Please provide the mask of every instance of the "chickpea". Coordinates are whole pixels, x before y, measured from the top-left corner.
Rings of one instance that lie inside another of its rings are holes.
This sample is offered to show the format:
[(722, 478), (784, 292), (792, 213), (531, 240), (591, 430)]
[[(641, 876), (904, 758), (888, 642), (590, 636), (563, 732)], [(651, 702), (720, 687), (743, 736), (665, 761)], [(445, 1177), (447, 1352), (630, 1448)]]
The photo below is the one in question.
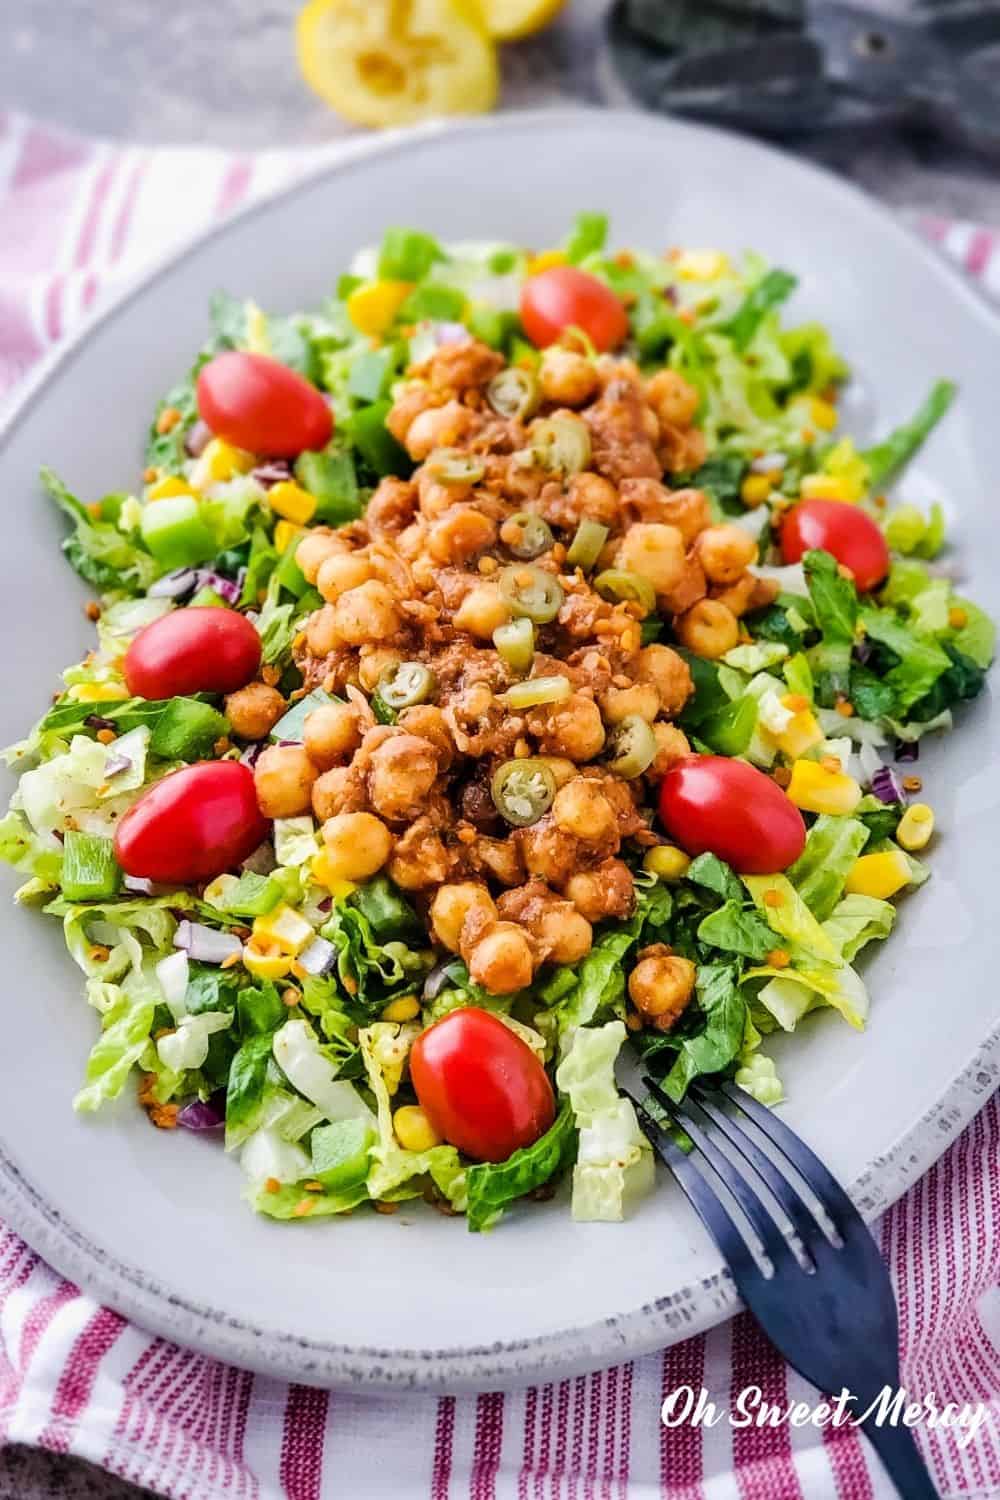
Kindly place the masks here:
[(725, 605), (738, 619), (750, 609), (754, 598), (759, 580), (751, 573), (747, 572), (731, 585), (714, 589), (711, 597)]
[(306, 627), (306, 642), (310, 653), (315, 657), (324, 657), (335, 651), (342, 641), (337, 628), (335, 608), (327, 603), (311, 616)]
[(757, 544), (747, 531), (733, 524), (721, 524), (709, 527), (698, 536), (695, 546), (706, 575), (711, 583), (727, 585), (735, 583), (751, 563), (755, 562), (758, 554)]
[(577, 766), (569, 759), (553, 756), (541, 757), (555, 779), (557, 790), (578, 775)]
[(664, 595), (674, 588), (683, 575), (685, 567), (685, 550), (682, 535), (675, 526), (658, 523), (637, 523), (627, 530), (619, 548), (619, 566), (649, 580), (658, 595)]
[(412, 563), (422, 552), (426, 541), (426, 526), (423, 520), (419, 519), (405, 528), (397, 537), (395, 544), (400, 556)]
[(386, 476), (381, 481), (368, 503), (365, 512), (365, 523), (370, 536), (377, 538), (398, 533), (414, 518), (417, 502), (417, 493), (414, 484), (394, 476)]
[(403, 659), (399, 651), (388, 648), (366, 645), (361, 647), (358, 668), (358, 680), (361, 687), (366, 693), (371, 693), (375, 690), (382, 675), (387, 669), (398, 665)]
[(453, 618), (455, 628), (466, 631), (481, 640), (490, 640), (495, 630), (510, 619), (510, 608), (495, 585), (484, 584), (472, 589), (466, 596)]
[(660, 697), (652, 683), (638, 682), (625, 689), (609, 688), (603, 697), (601, 706), (605, 722), (610, 725), (616, 725), (626, 718), (637, 715), (651, 724), (660, 711)]
[(560, 902), (542, 915), (536, 926), (535, 934), (540, 943), (547, 951), (548, 960), (556, 963), (567, 964), (578, 962), (590, 951), (593, 943), (593, 932), (591, 923), (568, 902)]
[(255, 789), (261, 813), (268, 818), (281, 818), (298, 816), (310, 812), (312, 789), (318, 773), (302, 746), (273, 746), (266, 749), (259, 757), (254, 768)]
[(435, 448), (454, 446), (476, 429), (480, 420), (471, 409), (453, 400), (442, 406), (423, 410), (413, 418), (405, 433), (405, 445), (410, 457), (417, 462), (423, 462)]
[(676, 634), (681, 643), (696, 655), (711, 659), (720, 657), (738, 644), (739, 628), (735, 615), (722, 603), (713, 599), (703, 599), (675, 621)]
[(573, 475), (569, 483), (568, 494), (571, 511), (580, 517), (588, 517), (610, 528), (619, 520), (619, 502), (618, 493), (610, 480), (590, 471), (583, 471)]
[(662, 950), (661, 944), (655, 950), (647, 950), (629, 976), (628, 986), (629, 996), (636, 1008), (658, 1031), (669, 1031), (691, 1000), (695, 985), (695, 964), (687, 959)]
[(706, 460), (708, 453), (708, 443), (706, 435), (700, 428), (692, 427), (682, 434), (682, 440), (676, 455), (676, 460), (671, 468), (672, 473), (684, 472), (700, 468)]
[(318, 820), (325, 821), (342, 813), (364, 810), (366, 799), (363, 780), (353, 766), (332, 768), (318, 777), (312, 788), (312, 809)]
[(373, 576), (369, 559), (360, 552), (338, 552), (327, 557), (319, 567), (315, 582), (320, 593), (326, 602), (333, 603), (344, 593), (368, 581)]
[(392, 846), (392, 837), (384, 823), (367, 811), (340, 813), (328, 819), (323, 825), (322, 834), (327, 856), (326, 867), (329, 873), (350, 881), (361, 881), (369, 879), (381, 869), (389, 857)]
[(557, 346), (552, 346), (544, 351), (539, 372), (542, 395), (547, 401), (571, 407), (581, 406), (593, 396), (598, 386), (598, 376), (592, 362), (583, 354)]
[(609, 917), (625, 918), (631, 913), (634, 902), (634, 884), (631, 872), (620, 859), (610, 857), (593, 869), (572, 874), (564, 885), (564, 894), (573, 904), (579, 913), (592, 924)]
[(438, 758), (434, 746), (420, 737), (403, 732), (395, 735), (378, 746), (371, 756), (368, 774), (369, 797), (372, 805), (380, 815), (390, 820), (412, 819), (420, 812), (438, 775)]
[(661, 519), (675, 526), (681, 533), (686, 546), (691, 546), (699, 534), (712, 524), (712, 514), (709, 499), (703, 491), (690, 488), (675, 491), (669, 494), (664, 504)]
[(304, 746), (311, 760), (322, 771), (328, 770), (339, 762), (349, 758), (361, 743), (361, 734), (356, 710), (351, 704), (333, 703), (320, 706), (305, 718), (303, 730)]
[(308, 533), (300, 542), (296, 550), (295, 559), (308, 583), (315, 585), (320, 567), (328, 558), (344, 550), (343, 540), (327, 529), (316, 529)]
[(474, 946), (468, 951), (467, 962), (471, 979), (493, 994), (511, 994), (530, 985), (533, 971), (533, 956), (528, 938), (516, 924), (498, 921), (486, 929)]
[(679, 427), (687, 427), (692, 423), (699, 406), (700, 397), (697, 389), (676, 371), (666, 369), (657, 372), (646, 384), (646, 398), (662, 422)]
[(404, 444), (410, 427), (416, 417), (433, 406), (435, 399), (423, 381), (414, 381), (406, 384), (398, 394), (386, 418), (386, 427), (399, 443)]
[(251, 741), (261, 739), (267, 735), (284, 713), (286, 706), (285, 700), (277, 689), (262, 682), (253, 682), (225, 698), (225, 713), (230, 722), (232, 733), (238, 738)]
[(529, 732), (539, 740), (539, 748), (542, 753), (563, 757), (578, 763), (592, 759), (604, 747), (605, 733), (598, 706), (591, 698), (576, 692), (563, 703), (548, 709), (533, 712), (528, 719)]
[(442, 885), (436, 892), (430, 907), (430, 918), (434, 935), (443, 946), (453, 953), (459, 953), (462, 930), (468, 916), (474, 911), (485, 913), (490, 922), (495, 921), (497, 916), (496, 907), (486, 886), (477, 882), (464, 882)]
[(394, 883), (403, 889), (417, 891), (439, 886), (447, 880), (452, 868), (452, 859), (438, 831), (429, 817), (419, 817), (406, 830), (396, 843), (389, 860), (387, 870)]
[(585, 842), (601, 843), (605, 840), (617, 837), (618, 825), (613, 807), (595, 782), (578, 776), (558, 791), (551, 808), (556, 826)]
[(439, 768), (443, 771), (448, 770), (454, 755), (454, 745), (442, 709), (430, 704), (421, 704), (402, 711), (398, 716), (397, 725), (409, 734), (417, 736), (427, 741), (434, 747), (438, 760)]
[(468, 506), (454, 506), (430, 526), (427, 538), (427, 551), (438, 563), (454, 563), (463, 562), (492, 545), (496, 540), (497, 532), (495, 522), (480, 511)]
[(392, 593), (386, 586), (376, 580), (370, 580), (342, 594), (334, 607), (337, 632), (345, 643), (355, 646), (387, 640), (399, 632), (401, 621)]
[(661, 711), (667, 714), (674, 714), (680, 711), (694, 690), (689, 668), (683, 658), (669, 647), (658, 644), (650, 644), (639, 652), (633, 669), (640, 682), (647, 682), (656, 688), (660, 701)]
[(672, 765), (691, 753), (691, 747), (684, 732), (672, 724), (660, 721), (652, 726), (657, 748), (656, 756), (649, 769), (651, 774), (657, 777), (665, 775)]
[(436, 520), (454, 504), (466, 500), (472, 485), (464, 483), (458, 484), (453, 483), (445, 484), (436, 478), (432, 468), (423, 467), (419, 470), (416, 480), (419, 499), (419, 507), (422, 514), (427, 520)]

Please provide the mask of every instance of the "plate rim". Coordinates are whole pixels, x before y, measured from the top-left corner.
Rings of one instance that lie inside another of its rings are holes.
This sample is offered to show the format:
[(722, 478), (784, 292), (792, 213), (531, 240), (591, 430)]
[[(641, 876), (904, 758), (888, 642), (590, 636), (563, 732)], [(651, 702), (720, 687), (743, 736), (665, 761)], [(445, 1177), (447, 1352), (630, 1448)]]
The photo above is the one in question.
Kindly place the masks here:
[[(741, 1305), (730, 1275), (718, 1257), (713, 1268), (665, 1298), (588, 1323), (514, 1341), (423, 1350), (354, 1346), (289, 1334), (180, 1298), (137, 1267), (122, 1261), (63, 1218), (59, 1210), (21, 1173), (0, 1139), (0, 1214), (61, 1274), (140, 1327), (230, 1363), (314, 1385), (467, 1392), (557, 1377), (652, 1351), (726, 1321)], [(120, 316), (158, 280), (218, 236), (321, 182), (358, 169), (373, 157), (407, 154), (438, 138), (474, 140), (484, 134), (571, 127), (598, 117), (609, 130), (654, 129), (666, 135), (708, 135), (799, 173), (817, 179), (865, 212), (910, 255), (916, 253), (994, 335), (1000, 335), (1000, 317), (973, 284), (870, 195), (827, 169), (756, 140), (717, 127), (654, 116), (644, 111), (573, 106), (461, 121), (438, 121), (337, 145), (335, 157), (315, 162), (292, 181), (267, 191), (225, 219), (190, 236), (157, 259), (84, 318), (74, 334), (38, 363), (14, 398), (0, 409), (0, 460), (15, 429), (41, 399), (52, 377), (68, 368), (99, 328)], [(869, 1221), (886, 1209), (933, 1164), (1000, 1085), (1000, 1022), (953, 1077), (944, 1093), (848, 1184), (849, 1193)]]

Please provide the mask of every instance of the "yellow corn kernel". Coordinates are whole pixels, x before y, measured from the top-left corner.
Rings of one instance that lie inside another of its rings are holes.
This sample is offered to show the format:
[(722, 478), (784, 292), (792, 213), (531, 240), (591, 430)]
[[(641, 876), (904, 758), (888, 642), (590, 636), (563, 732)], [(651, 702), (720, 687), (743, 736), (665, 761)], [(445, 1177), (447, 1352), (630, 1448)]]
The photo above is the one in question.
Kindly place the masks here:
[(804, 755), (824, 738), (823, 732), (814, 714), (810, 710), (806, 709), (795, 712), (783, 732), (776, 737), (776, 742), (781, 751), (792, 760), (796, 760)]
[(208, 443), (198, 459), (190, 480), (196, 488), (202, 488), (210, 483), (225, 482), (248, 472), (254, 467), (256, 460), (254, 455), (219, 438), (213, 438)]
[(730, 269), (729, 257), (722, 251), (715, 249), (693, 249), (682, 252), (675, 263), (678, 275), (683, 279), (700, 282), (712, 281), (726, 274)]
[(884, 852), (861, 856), (855, 862), (845, 882), (845, 891), (849, 894), (856, 894), (887, 900), (911, 882), (911, 870), (905, 855), (901, 850), (893, 849)]
[(411, 283), (391, 280), (381, 280), (356, 288), (348, 297), (347, 310), (350, 320), (359, 331), (370, 336), (379, 336), (389, 329), (413, 288)]
[(389, 1003), (381, 1013), (380, 1019), (384, 1021), (403, 1023), (413, 1020), (420, 1014), (420, 1004), (415, 996), (403, 996)]
[(798, 758), (794, 763), (787, 794), (792, 802), (802, 810), (835, 815), (847, 815), (854, 811), (862, 796), (861, 786), (853, 777), (827, 768), (818, 762)]
[(753, 473), (746, 476), (741, 485), (741, 496), (746, 506), (755, 507), (767, 500), (771, 492), (776, 475), (769, 473)]
[(544, 271), (567, 263), (566, 253), (560, 249), (554, 248), (540, 252), (529, 259), (526, 266), (526, 276), (536, 275)]
[(324, 848), (312, 859), (311, 866), (312, 873), (316, 881), (328, 889), (334, 897), (343, 897), (350, 894), (356, 888), (356, 884), (341, 874), (338, 861), (334, 858), (330, 850)]
[(279, 554), (283, 554), (294, 540), (303, 534), (303, 528), (286, 519), (281, 519), (276, 525), (274, 533), (274, 545)]
[(814, 426), (828, 432), (832, 431), (838, 426), (839, 416), (836, 408), (831, 402), (818, 398), (812, 398), (809, 407), (811, 420)]
[(145, 499), (150, 502), (182, 495), (196, 495), (196, 492), (188, 482), (176, 476), (170, 475), (158, 480), (147, 489)]
[(246, 343), (248, 352), (267, 355), (272, 354), (267, 316), (255, 302), (248, 300), (246, 304)]
[(312, 925), (299, 913), (285, 903), (280, 903), (267, 914), (256, 917), (253, 924), (253, 936), (262, 945), (275, 945), (282, 953), (295, 956), (314, 938)]
[(393, 1116), (393, 1127), (396, 1137), (403, 1149), (418, 1152), (426, 1151), (440, 1144), (442, 1139), (435, 1131), (422, 1108), (414, 1105), (405, 1105), (396, 1110)]
[(854, 487), (843, 476), (817, 473), (804, 476), (801, 482), (800, 492), (803, 499), (836, 501), (855, 504), (860, 496), (852, 492)]
[(68, 695), (77, 702), (97, 702), (128, 699), (129, 693), (123, 685), (104, 683), (86, 683), (73, 685), (69, 690)]
[(897, 828), (896, 839), (903, 849), (912, 852), (920, 851), (926, 847), (934, 830), (935, 816), (932, 808), (927, 803), (915, 803), (907, 809)]
[(268, 501), (272, 510), (285, 519), (298, 525), (305, 525), (311, 520), (316, 510), (317, 503), (316, 498), (293, 481), (281, 481), (273, 486), (268, 493)]
[(661, 845), (649, 849), (643, 859), (643, 868), (648, 872), (667, 882), (675, 882), (681, 880), (686, 874), (691, 862), (690, 858), (679, 848), (669, 845)]
[(258, 977), (275, 981), (286, 977), (291, 969), (293, 960), (290, 955), (280, 953), (276, 954), (263, 952), (251, 943), (246, 943), (243, 950), (243, 963), (246, 969)]

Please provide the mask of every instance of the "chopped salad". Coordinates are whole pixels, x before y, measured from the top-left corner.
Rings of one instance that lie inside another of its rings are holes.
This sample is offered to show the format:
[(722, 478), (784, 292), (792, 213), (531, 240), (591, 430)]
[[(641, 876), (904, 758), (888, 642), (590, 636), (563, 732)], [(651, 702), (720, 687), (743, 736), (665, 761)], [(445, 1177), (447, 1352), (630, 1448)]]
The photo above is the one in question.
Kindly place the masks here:
[(840, 432), (838, 398), (850, 372), (823, 325), (785, 319), (794, 274), (714, 250), (609, 251), (604, 217), (583, 213), (559, 248), (441, 243), (422, 231), (390, 228), (315, 312), (270, 316), (252, 302), (216, 297), (209, 340), (153, 413), (143, 472), (102, 498), (81, 500), (49, 469), (41, 479), (70, 525), (63, 552), (97, 597), (86, 607), (98, 639), (26, 738), (5, 753), (20, 779), (0, 828), (0, 853), (22, 876), (16, 898), (61, 920), (98, 1032), (74, 1107), (88, 1115), (133, 1089), (154, 1127), (215, 1131), (242, 1167), (250, 1206), (275, 1220), (312, 1219), (421, 1197), (480, 1231), (569, 1176), (575, 1217), (616, 1221), (652, 1180), (652, 1154), (613, 1069), (629, 1043), (675, 1100), (699, 1077), (725, 1075), (771, 1106), (783, 1097), (769, 1041), (815, 1012), (862, 1031), (870, 1004), (857, 956), (892, 933), (897, 902), (926, 880), (935, 817), (913, 768), (921, 743), (981, 691), (994, 649), (994, 625), (936, 560), (944, 545), (944, 512), (884, 498), (955, 395), (942, 379), (910, 421), (865, 449)]

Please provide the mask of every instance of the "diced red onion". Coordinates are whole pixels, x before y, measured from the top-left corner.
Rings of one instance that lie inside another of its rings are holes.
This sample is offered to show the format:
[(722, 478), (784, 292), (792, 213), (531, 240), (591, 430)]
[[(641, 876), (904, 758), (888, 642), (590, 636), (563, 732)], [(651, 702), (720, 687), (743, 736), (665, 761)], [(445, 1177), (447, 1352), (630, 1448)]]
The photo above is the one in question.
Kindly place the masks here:
[(244, 764), (252, 768), (263, 751), (266, 747), (265, 742), (257, 742), (249, 745), (243, 750), (240, 756), (240, 761)]
[(113, 720), (97, 715), (87, 715), (83, 723), (88, 727), (97, 730), (115, 730), (116, 726)]
[(184, 920), (178, 925), (173, 941), (175, 947), (184, 951), (195, 961), (218, 965), (234, 955), (242, 956), (244, 946), (234, 934), (219, 931), (199, 923)]
[(441, 960), (435, 964), (426, 976), (423, 988), (423, 998), (428, 1001), (432, 1001), (437, 998), (452, 977), (451, 972), (457, 960), (452, 956)]
[(163, 598), (178, 598), (192, 591), (197, 586), (199, 575), (198, 570), (191, 568), (181, 568), (165, 575), (154, 582), (147, 591), (148, 597)]
[(118, 752), (113, 752), (107, 757), (104, 768), (104, 775), (106, 779), (112, 778), (132, 768), (133, 762), (129, 756)]
[(269, 489), (275, 484), (290, 480), (292, 473), (290, 465), (284, 460), (274, 459), (253, 468), (250, 472), (250, 477), (264, 488)]
[(854, 644), (852, 651), (853, 659), (857, 661), (860, 665), (866, 665), (874, 652), (870, 642), (867, 638), (863, 638)]
[(242, 589), (241, 583), (211, 570), (200, 570), (197, 576), (198, 588), (208, 587), (212, 589), (230, 605), (237, 605)]
[(337, 948), (326, 939), (317, 936), (297, 957), (297, 963), (311, 975), (322, 977), (332, 971), (337, 961)]
[(154, 884), (150, 879), (143, 877), (134, 877), (127, 875), (123, 878), (123, 888), (131, 892), (147, 896), (152, 896), (154, 889)]
[(471, 334), (464, 324), (450, 321), (437, 321), (432, 324), (432, 329), (436, 342), (440, 345), (459, 344), (471, 341)]
[(199, 457), (212, 439), (212, 431), (203, 420), (197, 419), (186, 435), (184, 444), (185, 450), (190, 457), (195, 458)]
[[(272, 843), (267, 839), (241, 864), (241, 871), (263, 875), (269, 875), (276, 867), (276, 861)], [(264, 746), (251, 747), (259, 752)]]
[(773, 472), (784, 468), (787, 463), (787, 455), (781, 452), (770, 452), (755, 458), (749, 466), (751, 472), (757, 474)]
[(886, 804), (896, 804), (905, 802), (906, 798), (903, 789), (891, 767), (884, 765), (873, 775), (870, 785), (872, 793), (882, 802)]
[(214, 1096), (210, 1101), (195, 1100), (181, 1109), (177, 1116), (177, 1124), (191, 1130), (200, 1131), (219, 1129), (225, 1124), (224, 1105), (220, 1107)]
[(919, 758), (919, 743), (915, 741), (908, 741), (897, 738), (895, 744), (895, 761), (900, 764), (916, 762)]

